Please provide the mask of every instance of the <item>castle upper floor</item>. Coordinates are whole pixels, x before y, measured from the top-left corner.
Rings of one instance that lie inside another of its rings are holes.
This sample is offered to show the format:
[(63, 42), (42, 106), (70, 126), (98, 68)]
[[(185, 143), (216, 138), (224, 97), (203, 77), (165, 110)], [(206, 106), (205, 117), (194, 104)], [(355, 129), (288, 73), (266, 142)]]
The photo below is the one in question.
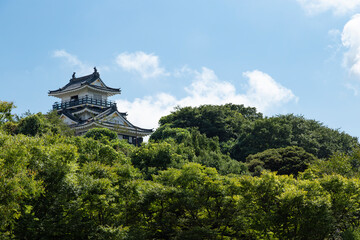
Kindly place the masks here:
[(75, 71), (72, 76), (68, 83), (63, 87), (56, 90), (50, 90), (48, 93), (49, 96), (53, 96), (61, 99), (61, 104), (62, 102), (64, 106), (71, 105), (72, 100), (74, 102), (82, 100), (93, 103), (107, 104), (107, 98), (114, 95), (122, 93), (119, 88), (112, 88), (107, 86), (101, 79), (99, 73), (95, 66), (93, 74), (88, 75), (77, 78), (75, 76)]

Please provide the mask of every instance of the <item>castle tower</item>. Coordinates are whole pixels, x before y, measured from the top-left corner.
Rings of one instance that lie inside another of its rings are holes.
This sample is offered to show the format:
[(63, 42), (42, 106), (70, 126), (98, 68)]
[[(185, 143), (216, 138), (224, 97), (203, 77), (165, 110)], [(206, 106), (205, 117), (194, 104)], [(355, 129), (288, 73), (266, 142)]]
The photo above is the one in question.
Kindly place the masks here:
[(61, 119), (73, 129), (75, 130), (75, 135), (82, 135), (92, 128), (100, 127), (104, 127), (117, 132), (119, 138), (128, 140), (128, 142), (137, 145), (141, 144), (143, 137), (152, 133), (152, 129), (146, 129), (140, 128), (130, 123), (126, 118), (127, 114), (119, 112), (115, 102), (108, 101), (108, 97), (121, 93), (120, 88), (110, 88), (101, 80), (100, 75), (96, 68), (94, 68), (94, 72), (89, 75), (77, 78), (76, 78), (74, 73), (68, 84), (61, 88), (60, 89), (47, 92), (49, 96), (60, 98), (62, 102), (55, 102), (53, 105), (53, 109), (57, 111)]

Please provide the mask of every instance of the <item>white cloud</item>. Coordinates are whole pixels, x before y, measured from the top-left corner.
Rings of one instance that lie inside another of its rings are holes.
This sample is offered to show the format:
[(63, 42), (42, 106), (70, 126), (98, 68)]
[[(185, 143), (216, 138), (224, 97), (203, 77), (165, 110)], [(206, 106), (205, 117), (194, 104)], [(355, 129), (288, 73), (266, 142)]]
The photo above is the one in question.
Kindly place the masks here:
[(212, 104), (217, 105), (229, 103), (239, 104), (243, 104), (247, 106), (255, 106), (260, 111), (264, 112), (268, 111), (274, 107), (284, 104), (291, 101), (297, 101), (298, 99), (291, 91), (278, 83), (267, 74), (257, 70), (249, 72), (245, 72), (244, 75), (248, 80), (246, 93), (242, 94), (238, 94), (234, 85), (228, 82), (220, 81), (212, 70), (207, 68), (202, 68), (201, 72), (193, 71), (194, 75), (194, 79), (190, 86), (186, 87), (187, 96), (183, 98), (179, 99), (169, 94), (161, 93), (154, 96), (149, 96), (142, 98), (137, 98), (132, 102), (125, 100), (117, 100), (119, 111), (125, 111), (129, 113), (129, 120), (135, 124), (147, 128), (156, 128), (160, 117), (168, 114), (177, 106), (183, 107), (188, 106), (199, 106), (205, 104)]
[(275, 81), (272, 77), (267, 74), (257, 70), (250, 72), (245, 72), (243, 75), (249, 79), (249, 85), (246, 94), (242, 97), (248, 100), (250, 106), (251, 105), (255, 106), (261, 111), (266, 111), (274, 106), (275, 107), (293, 100), (298, 101), (298, 99), (291, 90), (284, 87), (280, 84)]
[(93, 69), (88, 65), (79, 60), (78, 57), (72, 54), (71, 54), (64, 50), (55, 50), (53, 53), (53, 57), (60, 58), (64, 59), (67, 63), (68, 64), (75, 69), (75, 70), (79, 75), (83, 75), (91, 73)]
[(338, 15), (353, 12), (358, 9), (360, 8), (360, 0), (297, 0), (302, 6), (309, 14), (317, 14), (322, 12), (331, 11)]
[(139, 73), (143, 79), (158, 77), (164, 75), (168, 75), (165, 70), (159, 66), (159, 57), (152, 54), (147, 54), (141, 51), (137, 51), (139, 52), (131, 53), (123, 53), (117, 56), (116, 61), (117, 64), (125, 70), (128, 71), (133, 71)]
[(116, 100), (119, 111), (127, 112), (129, 116), (128, 117), (131, 122), (140, 127), (145, 128), (156, 128), (158, 124), (160, 117), (169, 114), (177, 104), (176, 98), (168, 94), (163, 93), (153, 96), (147, 96), (143, 98), (137, 98), (132, 102), (125, 100)]
[(351, 74), (352, 74), (360, 79), (360, 14), (356, 14), (346, 23), (343, 30), (341, 40), (342, 38), (342, 43), (344, 47), (348, 48), (348, 50), (344, 55), (344, 66), (348, 68)]

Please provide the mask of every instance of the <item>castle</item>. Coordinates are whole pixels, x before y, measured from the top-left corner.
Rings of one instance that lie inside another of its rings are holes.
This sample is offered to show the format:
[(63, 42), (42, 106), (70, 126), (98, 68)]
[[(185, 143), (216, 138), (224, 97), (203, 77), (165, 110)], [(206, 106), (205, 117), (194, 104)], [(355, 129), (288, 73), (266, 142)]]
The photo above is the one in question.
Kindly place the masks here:
[(68, 84), (61, 88), (60, 89), (47, 92), (49, 96), (60, 98), (62, 102), (55, 102), (53, 105), (53, 109), (57, 111), (61, 119), (74, 130), (76, 135), (82, 135), (92, 128), (107, 128), (116, 132), (117, 132), (119, 139), (126, 139), (130, 144), (138, 145), (143, 141), (143, 137), (152, 133), (152, 129), (146, 129), (138, 127), (130, 123), (126, 118), (127, 114), (117, 110), (116, 102), (108, 101), (108, 97), (121, 93), (120, 88), (111, 88), (105, 85), (101, 78), (99, 73), (95, 67), (92, 74), (76, 78), (74, 72)]

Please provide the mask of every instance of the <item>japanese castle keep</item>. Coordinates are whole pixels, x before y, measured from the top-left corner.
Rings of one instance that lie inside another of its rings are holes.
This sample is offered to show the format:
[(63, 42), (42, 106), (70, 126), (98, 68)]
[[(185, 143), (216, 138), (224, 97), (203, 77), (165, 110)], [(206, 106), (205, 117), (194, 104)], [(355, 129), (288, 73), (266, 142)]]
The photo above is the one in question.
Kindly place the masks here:
[(141, 143), (144, 137), (152, 133), (152, 129), (145, 129), (132, 125), (126, 118), (127, 114), (118, 111), (117, 108), (116, 103), (107, 100), (108, 97), (121, 93), (120, 88), (110, 88), (101, 80), (100, 75), (95, 67), (92, 74), (82, 77), (76, 78), (74, 73), (68, 84), (61, 88), (60, 89), (47, 92), (49, 96), (60, 98), (62, 102), (55, 102), (53, 105), (53, 109), (57, 111), (61, 119), (74, 130), (76, 135), (81, 135), (87, 132), (89, 129), (99, 127), (104, 127), (117, 132), (119, 138), (128, 140), (128, 142), (137, 145)]

